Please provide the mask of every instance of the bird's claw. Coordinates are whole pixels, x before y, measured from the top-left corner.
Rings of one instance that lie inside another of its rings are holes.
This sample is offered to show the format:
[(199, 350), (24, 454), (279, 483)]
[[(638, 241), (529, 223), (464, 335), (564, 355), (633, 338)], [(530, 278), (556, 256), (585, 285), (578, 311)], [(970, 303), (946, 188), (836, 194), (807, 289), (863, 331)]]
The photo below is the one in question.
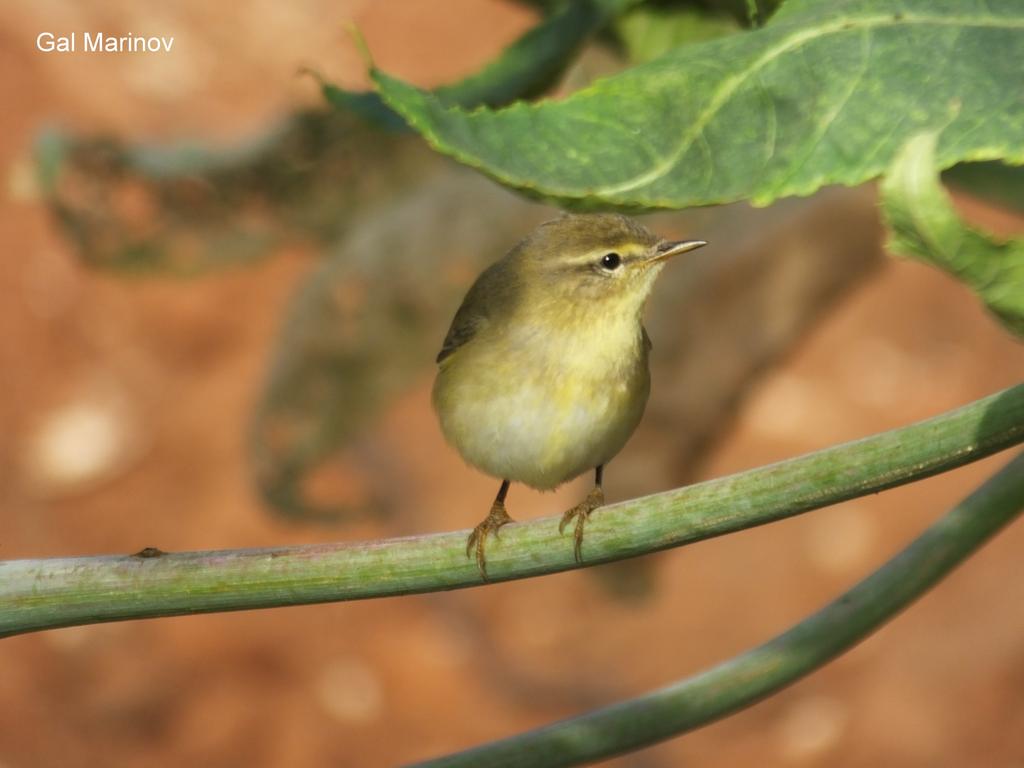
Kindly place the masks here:
[(493, 533), (496, 539), (501, 526), (513, 521), (506, 511), (504, 504), (500, 501), (495, 501), (487, 517), (473, 529), (467, 540), (466, 554), (467, 558), (472, 556), (475, 549), (477, 563), (481, 576), (484, 581), (488, 580), (486, 569), (485, 542), (488, 533)]
[(574, 531), (574, 558), (577, 563), (582, 562), (582, 547), (585, 524), (594, 510), (604, 505), (605, 499), (602, 487), (594, 487), (584, 500), (564, 513), (559, 524), (559, 533), (563, 534), (566, 527), (575, 520)]

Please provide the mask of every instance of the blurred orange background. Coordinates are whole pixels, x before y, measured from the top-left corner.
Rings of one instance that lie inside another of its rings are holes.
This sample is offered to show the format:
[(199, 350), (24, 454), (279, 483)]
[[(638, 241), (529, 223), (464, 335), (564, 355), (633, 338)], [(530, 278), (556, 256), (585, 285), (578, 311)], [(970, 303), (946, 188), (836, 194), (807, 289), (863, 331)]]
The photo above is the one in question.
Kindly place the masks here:
[[(163, 5), (94, 0), (81, 3), (7, 3), (0, 7), (0, 76), (7, 109), (0, 130), (4, 185), (0, 300), (0, 559), (136, 551), (146, 545), (173, 551), (381, 537), (469, 527), (479, 520), (497, 487), (446, 449), (429, 407), (430, 367), (384, 415), (378, 434), (403, 467), (402, 497), (417, 511), (386, 522), (331, 527), (286, 522), (268, 512), (253, 489), (243, 441), (285, 302), (318, 256), (307, 247), (282, 247), (270, 259), (191, 280), (126, 279), (84, 268), (55, 226), (32, 181), (31, 144), (47, 122), (81, 134), (107, 133), (143, 143), (186, 137), (222, 141), (244, 137), (297, 106), (320, 104), (315, 85), (296, 70), (310, 64), (349, 87), (367, 82), (342, 24), (355, 20), (380, 67), (421, 85), (436, 85), (475, 70), (534, 22), (530, 9), (505, 0), (251, 2), (238, 7), (188, 0)], [(869, 573), (1007, 460), (1002, 455), (918, 484), (647, 559), (636, 594), (621, 595), (606, 584), (633, 571), (579, 572), (449, 594), (72, 628), (7, 639), (0, 643), (0, 766), (309, 765), (392, 765), (475, 745), (650, 690), (767, 640)], [(1007, 766), (1024, 764), (1024, 526), (1006, 530), (924, 599), (852, 652), (781, 694), (722, 722), (609, 764), (636, 766), (715, 765), (808, 766)], [(890, 261), (834, 308), (785, 360), (753, 383), (699, 470), (701, 478), (721, 475), (935, 415), (1024, 379), (1024, 352), (959, 283), (918, 263)], [(36, 34), (78, 30), (175, 36), (170, 55), (52, 55), (35, 50)], [(512, 489), (515, 517), (557, 513), (580, 492), (578, 484), (550, 496)], [(964, 197), (960, 204), (974, 220), (1003, 233), (1022, 230), (1020, 219)], [(630, 467), (642, 465), (651, 445), (641, 432), (622, 455)], [(620, 500), (613, 462), (606, 488)]]

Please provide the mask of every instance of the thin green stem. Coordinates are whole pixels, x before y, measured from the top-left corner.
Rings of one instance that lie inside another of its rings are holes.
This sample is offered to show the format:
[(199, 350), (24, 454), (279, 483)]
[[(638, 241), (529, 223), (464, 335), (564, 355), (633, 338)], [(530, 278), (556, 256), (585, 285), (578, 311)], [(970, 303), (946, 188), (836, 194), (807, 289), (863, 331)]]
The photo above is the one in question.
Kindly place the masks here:
[[(0, 562), (0, 637), (35, 630), (106, 621), (305, 604), (437, 591), (478, 585), (482, 582), (475, 562), (465, 556), (466, 530), (391, 540), (210, 552), (163, 553), (146, 551), (136, 554)], [(926, 477), (973, 461), (1024, 441), (1024, 385), (1019, 385), (933, 419), (754, 470), (602, 508), (587, 522), (582, 564), (592, 564), (636, 556), (759, 525)], [(572, 537), (559, 535), (557, 516), (502, 527), (500, 539), (488, 541), (488, 575), (492, 581), (530, 577), (575, 568)]]
[(758, 7), (757, 0), (746, 0), (746, 8), (748, 20), (750, 27), (755, 29), (761, 26), (760, 16)]
[(639, 698), (497, 742), (421, 764), (435, 768), (485, 765), (499, 768), (526, 766), (533, 768), (578, 765), (647, 746), (718, 719), (778, 691), (842, 653), (919, 597), (1024, 509), (1024, 455), (1020, 456), (876, 572), (815, 614), (765, 644), (695, 676)]

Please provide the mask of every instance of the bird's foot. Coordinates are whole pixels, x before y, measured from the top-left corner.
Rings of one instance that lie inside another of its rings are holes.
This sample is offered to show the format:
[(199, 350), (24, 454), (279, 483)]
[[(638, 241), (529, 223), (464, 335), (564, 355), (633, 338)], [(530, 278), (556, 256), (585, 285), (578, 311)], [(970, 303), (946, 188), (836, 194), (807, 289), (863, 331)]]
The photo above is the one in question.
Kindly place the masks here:
[(585, 524), (594, 510), (604, 505), (605, 499), (602, 487), (598, 486), (592, 489), (584, 500), (564, 513), (559, 525), (559, 534), (563, 533), (565, 528), (575, 519), (574, 542), (574, 558), (577, 563), (582, 561), (582, 544)]
[(493, 533), (497, 539), (499, 529), (506, 524), (514, 521), (508, 514), (502, 501), (496, 500), (493, 504), (487, 517), (473, 529), (467, 540), (467, 557), (471, 557), (475, 548), (477, 564), (484, 582), (488, 580), (486, 569), (485, 542), (488, 533)]

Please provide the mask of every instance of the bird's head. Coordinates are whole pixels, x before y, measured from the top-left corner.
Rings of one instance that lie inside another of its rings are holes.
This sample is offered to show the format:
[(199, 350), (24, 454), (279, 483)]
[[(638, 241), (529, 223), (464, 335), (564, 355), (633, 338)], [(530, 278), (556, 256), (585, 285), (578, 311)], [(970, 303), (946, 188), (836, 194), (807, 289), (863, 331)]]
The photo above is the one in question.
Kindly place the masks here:
[(542, 224), (516, 248), (512, 255), (518, 266), (519, 277), (535, 300), (541, 297), (561, 302), (579, 302), (592, 308), (602, 306), (639, 309), (650, 292), (655, 279), (669, 258), (706, 245), (702, 240), (669, 241), (655, 235), (636, 221), (618, 214), (582, 214), (565, 216)]

